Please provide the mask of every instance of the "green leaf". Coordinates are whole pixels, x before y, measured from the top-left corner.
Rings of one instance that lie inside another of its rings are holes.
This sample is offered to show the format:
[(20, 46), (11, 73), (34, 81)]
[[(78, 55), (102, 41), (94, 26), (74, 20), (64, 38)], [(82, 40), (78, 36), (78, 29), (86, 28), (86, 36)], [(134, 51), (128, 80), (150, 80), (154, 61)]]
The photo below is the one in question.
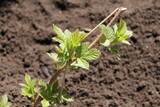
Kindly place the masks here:
[(89, 42), (84, 42), (86, 43), (82, 43), (82, 45), (77, 48), (76, 53), (78, 58), (79, 58), (85, 54), (88, 50)]
[(128, 45), (132, 45), (128, 42), (130, 41), (124, 40), (121, 41), (121, 42)]
[(124, 35), (120, 37), (117, 39), (117, 42), (120, 42), (130, 37), (130, 35)]
[(83, 32), (81, 32), (77, 29), (76, 31), (72, 33), (71, 37), (73, 45), (75, 46), (79, 46), (82, 40), (86, 37), (87, 33)]
[[(76, 54), (79, 59), (77, 61), (79, 60), (79, 64), (80, 62), (84, 62), (87, 66), (87, 63), (85, 63), (84, 59), (91, 60), (98, 58), (100, 54), (100, 51), (96, 49), (94, 49), (88, 50), (89, 43), (87, 41), (86, 43), (82, 43), (82, 45), (77, 48), (76, 53)], [(83, 66), (82, 68), (87, 68)], [(81, 60), (83, 61), (80, 61)]]
[(127, 30), (127, 27), (125, 21), (122, 19), (120, 19), (120, 21), (118, 25), (117, 34), (116, 32), (116, 37), (120, 37), (120, 36), (124, 35)]
[(38, 93), (40, 90), (40, 88), (34, 88), (34, 92)]
[(124, 35), (129, 35), (129, 37), (131, 37), (133, 33), (132, 31), (127, 30)]
[(83, 58), (89, 60), (93, 60), (99, 57), (101, 53), (100, 52), (100, 51), (94, 48), (95, 49), (92, 49), (85, 53), (82, 57)]
[(71, 38), (71, 34), (73, 34), (67, 29), (64, 31), (65, 37), (70, 39)]
[(73, 44), (68, 40), (70, 39), (66, 39), (66, 43), (67, 51), (69, 57), (67, 59), (71, 57), (73, 55), (75, 48)]
[(61, 37), (65, 37), (65, 36), (62, 30), (58, 27), (53, 24), (53, 26), (54, 30), (57, 35), (57, 36)]
[(105, 39), (107, 38), (102, 38), (100, 42), (100, 44), (106, 47), (108, 47), (110, 45), (110, 41), (108, 40)]
[(110, 49), (112, 52), (116, 52), (119, 51), (120, 47), (119, 45), (115, 45), (110, 48)]
[(21, 91), (21, 95), (28, 96), (29, 98), (33, 97), (33, 96), (30, 89), (24, 88), (22, 88)]
[(31, 98), (31, 96), (33, 100), (34, 98), (35, 93), (36, 94), (35, 90), (37, 89), (35, 87), (36, 79), (31, 79), (31, 77), (27, 74), (25, 74), (25, 78), (26, 84), (20, 83), (20, 84), (23, 88), (21, 90), (21, 95), (27, 96)]
[(116, 34), (118, 28), (116, 24), (113, 26), (114, 35), (115, 34)]
[(19, 85), (25, 88), (29, 89), (30, 87), (28, 85), (21, 83)]
[(4, 95), (3, 95), (0, 101), (0, 107), (10, 107), (11, 105), (12, 104), (8, 102), (8, 98), (6, 94)]
[(62, 44), (65, 44), (65, 35), (64, 34), (60, 28), (54, 25), (53, 26), (54, 30), (57, 35), (57, 37), (55, 37), (52, 39)]
[(72, 98), (69, 96), (62, 96), (62, 100), (63, 99), (70, 102), (75, 100), (72, 99), (74, 98)]
[(57, 81), (53, 84), (52, 89), (57, 89), (58, 87), (58, 81)]
[(46, 86), (46, 83), (41, 80), (39, 80), (38, 83), (40, 86)]
[(55, 45), (55, 49), (60, 53), (64, 52), (62, 50), (62, 49), (59, 48), (59, 47)]
[(110, 53), (115, 55), (119, 60), (120, 58), (120, 54), (119, 56), (118, 52), (120, 48), (120, 46), (116, 45), (115, 45), (110, 48), (109, 49)]
[(8, 101), (7, 95), (3, 95), (1, 99), (1, 102), (5, 105)]
[(31, 77), (27, 74), (25, 74), (25, 80), (28, 85), (29, 85), (31, 81)]
[(31, 80), (31, 83), (30, 84), (32, 88), (34, 88), (36, 81), (36, 79)]
[(58, 56), (58, 54), (54, 53), (47, 53), (47, 54), (53, 61), (57, 63), (59, 61)]
[(47, 107), (51, 104), (48, 103), (50, 102), (44, 99), (41, 101), (42, 107)]
[(11, 105), (12, 104), (8, 103), (3, 106), (5, 107), (10, 107)]
[(80, 67), (84, 68), (85, 69), (89, 69), (89, 63), (85, 60), (82, 58), (77, 58), (77, 61), (76, 61), (71, 64), (71, 66)]
[(62, 95), (66, 95), (67, 94), (67, 90), (63, 89), (62, 91)]
[(55, 41), (60, 43), (61, 44), (65, 44), (65, 39), (63, 39), (59, 37), (53, 37), (52, 39)]
[(79, 37), (79, 30), (77, 29), (76, 31), (72, 33), (71, 40), (72, 38), (72, 44), (73, 42), (74, 46), (78, 46), (80, 44)]
[(114, 32), (112, 28), (108, 26), (106, 26), (102, 24), (103, 25), (98, 26), (101, 28), (102, 32), (106, 37), (106, 39), (109, 39), (113, 37), (114, 36)]

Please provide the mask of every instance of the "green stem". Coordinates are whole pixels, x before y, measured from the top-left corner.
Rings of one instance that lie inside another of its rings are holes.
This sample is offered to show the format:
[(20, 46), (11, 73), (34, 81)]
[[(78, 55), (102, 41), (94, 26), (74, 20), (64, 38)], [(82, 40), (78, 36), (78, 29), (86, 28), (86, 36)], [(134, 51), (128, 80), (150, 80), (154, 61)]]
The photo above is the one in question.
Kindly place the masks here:
[(65, 77), (67, 70), (66, 70), (63, 75), (62, 81), (61, 88), (59, 95), (58, 107), (60, 107), (60, 105), (61, 97), (64, 86), (65, 81)]

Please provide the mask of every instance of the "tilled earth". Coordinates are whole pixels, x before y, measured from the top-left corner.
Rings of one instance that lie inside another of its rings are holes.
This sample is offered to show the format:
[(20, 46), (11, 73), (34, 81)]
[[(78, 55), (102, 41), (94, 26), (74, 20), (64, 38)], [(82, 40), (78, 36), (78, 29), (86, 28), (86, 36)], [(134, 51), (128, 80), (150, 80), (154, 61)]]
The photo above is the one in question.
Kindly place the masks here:
[[(90, 70), (79, 69), (77, 70), (69, 70), (65, 80), (66, 87), (69, 91), (70, 95), (74, 97), (74, 102), (62, 104), (65, 107), (160, 107), (160, 0), (0, 0), (0, 97), (6, 92), (12, 105), (11, 107), (29, 107), (30, 103), (29, 99), (20, 95), (20, 88), (19, 83), (24, 82), (24, 76), (26, 72), (33, 77), (47, 81), (55, 71), (55, 67), (53, 61), (44, 53), (54, 51), (53, 47), (56, 43), (50, 39), (55, 36), (52, 27), (53, 23), (63, 29), (68, 29), (72, 31), (78, 28), (83, 31), (86, 28), (92, 29), (97, 24), (116, 8), (122, 6), (129, 8), (123, 15), (123, 17), (126, 21), (130, 29), (134, 31), (133, 37), (130, 38), (131, 46), (122, 45), (120, 50), (121, 60), (117, 60), (114, 56), (108, 53), (107, 49), (100, 47), (98, 48), (103, 52), (99, 59), (90, 62)], [(86, 39), (92, 41), (98, 33), (98, 30)]]

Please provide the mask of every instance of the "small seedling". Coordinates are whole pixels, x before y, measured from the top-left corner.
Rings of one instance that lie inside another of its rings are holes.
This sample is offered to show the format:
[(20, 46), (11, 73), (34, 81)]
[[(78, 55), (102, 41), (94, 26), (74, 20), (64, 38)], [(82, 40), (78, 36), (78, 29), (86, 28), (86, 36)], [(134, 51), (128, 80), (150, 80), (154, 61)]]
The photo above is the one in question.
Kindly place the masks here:
[(5, 95), (4, 94), (0, 100), (0, 107), (10, 107), (11, 105), (12, 104), (8, 102), (8, 98), (6, 94)]
[[(48, 56), (55, 62), (57, 71), (52, 77), (48, 83), (46, 83), (41, 80), (38, 81), (38, 85), (34, 85), (36, 84), (36, 79), (31, 79), (31, 77), (27, 74), (26, 73), (25, 78), (26, 84), (19, 84), (23, 87), (22, 89), (22, 93), (20, 94), (30, 97), (32, 100), (32, 107), (36, 107), (39, 102), (41, 101), (42, 107), (46, 107), (50, 105), (56, 105), (59, 107), (63, 102), (64, 101), (73, 101), (73, 99), (68, 95), (67, 91), (63, 88), (65, 75), (68, 69), (71, 68), (75, 68), (75, 69), (80, 67), (85, 69), (89, 69), (89, 65), (88, 61), (98, 59), (101, 53), (100, 50), (96, 49), (95, 47), (100, 45), (106, 47), (109, 51), (110, 53), (115, 55), (120, 60), (120, 56), (118, 52), (120, 48), (120, 46), (116, 43), (123, 43), (129, 45), (131, 44), (125, 39), (127, 39), (132, 36), (132, 31), (127, 30), (126, 22), (122, 19), (120, 19), (118, 26), (115, 24), (112, 26), (116, 19), (126, 8), (118, 8), (113, 12), (105, 19), (93, 29), (90, 33), (86, 33), (82, 31), (76, 30), (72, 32), (66, 29), (64, 32), (58, 27), (54, 25), (53, 24), (54, 32), (58, 35), (52, 39), (60, 44), (59, 45), (54, 47), (56, 48), (57, 53), (47, 53)], [(101, 30), (101, 34), (91, 43), (87, 42), (83, 42), (84, 39), (94, 31), (98, 26)], [(107, 26), (102, 24), (102, 23), (110, 18), (114, 13), (115, 15), (113, 18)], [(60, 87), (57, 78), (62, 72), (63, 74), (63, 80)], [(37, 86), (39, 87), (34, 87)]]

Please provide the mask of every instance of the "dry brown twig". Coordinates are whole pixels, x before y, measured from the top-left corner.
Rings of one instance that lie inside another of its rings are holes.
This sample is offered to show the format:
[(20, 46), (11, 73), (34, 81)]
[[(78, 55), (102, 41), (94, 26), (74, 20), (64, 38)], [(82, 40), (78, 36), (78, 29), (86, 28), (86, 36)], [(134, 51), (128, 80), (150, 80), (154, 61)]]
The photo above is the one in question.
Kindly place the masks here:
[[(111, 26), (113, 24), (120, 14), (124, 12), (127, 8), (121, 7), (116, 9), (102, 21), (94, 28), (86, 35), (89, 36), (93, 31), (97, 29), (99, 25), (100, 25), (106, 21), (115, 14), (115, 15), (112, 19), (107, 26)], [(58, 70), (56, 72), (51, 78), (49, 82), (49, 85), (51, 85), (55, 82), (62, 72), (66, 72), (66, 71), (68, 67), (68, 65), (69, 65), (75, 61), (74, 59), (73, 61), (69, 61), (65, 64)], [(101, 31), (100, 35), (98, 35), (94, 41), (90, 44), (88, 49), (90, 49), (94, 47), (95, 47), (98, 42), (103, 36), (102, 32)], [(38, 104), (42, 99), (40, 96), (37, 96), (37, 97), (33, 103), (32, 103), (31, 107), (36, 107)]]

